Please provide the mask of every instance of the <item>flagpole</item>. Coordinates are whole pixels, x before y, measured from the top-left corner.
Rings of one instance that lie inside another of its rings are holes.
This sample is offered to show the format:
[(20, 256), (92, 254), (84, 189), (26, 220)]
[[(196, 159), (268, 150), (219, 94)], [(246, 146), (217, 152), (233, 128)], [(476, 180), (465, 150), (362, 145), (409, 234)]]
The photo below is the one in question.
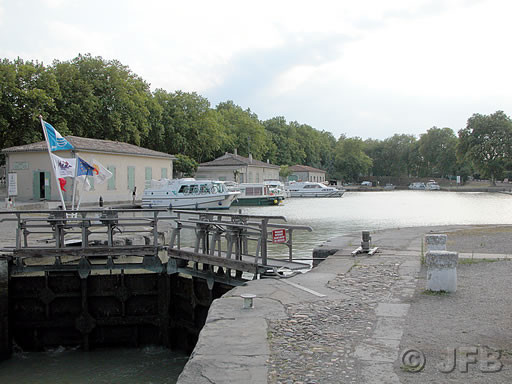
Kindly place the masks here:
[(72, 202), (72, 210), (74, 210), (75, 204), (76, 191), (76, 187), (78, 180), (77, 181), (78, 166), (75, 166), (75, 174), (73, 180), (73, 185)]
[(46, 129), (44, 125), (42, 115), (39, 115), (40, 120), (48, 150), (50, 161), (55, 179), (56, 183), (59, 193), (62, 204), (64, 210), (66, 210), (66, 206), (64, 200), (62, 192), (55, 168), (55, 164), (54, 163), (53, 158), (51, 155), (51, 150), (47, 135)]

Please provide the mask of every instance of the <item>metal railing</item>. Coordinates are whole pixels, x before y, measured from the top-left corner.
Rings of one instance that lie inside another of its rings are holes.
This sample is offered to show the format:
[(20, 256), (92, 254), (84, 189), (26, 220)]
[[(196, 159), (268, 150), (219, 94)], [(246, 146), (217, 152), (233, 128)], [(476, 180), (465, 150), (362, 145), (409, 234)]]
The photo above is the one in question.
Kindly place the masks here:
[[(288, 248), (288, 262), (293, 263), (293, 232), (299, 230), (313, 231), (311, 227), (300, 225), (285, 224), (286, 220), (284, 216), (253, 215), (238, 213), (224, 213), (215, 211), (203, 211), (173, 210), (177, 216), (175, 220), (176, 227), (171, 232), (170, 249), (182, 249), (181, 232), (185, 229), (196, 231), (193, 252), (221, 258), (239, 260), (249, 260), (255, 264), (266, 266), (271, 264), (269, 260), (268, 245), (273, 243), (269, 235), (273, 229), (284, 229), (288, 235), (285, 242), (280, 243)], [(255, 246), (251, 247), (249, 242), (254, 242)]]

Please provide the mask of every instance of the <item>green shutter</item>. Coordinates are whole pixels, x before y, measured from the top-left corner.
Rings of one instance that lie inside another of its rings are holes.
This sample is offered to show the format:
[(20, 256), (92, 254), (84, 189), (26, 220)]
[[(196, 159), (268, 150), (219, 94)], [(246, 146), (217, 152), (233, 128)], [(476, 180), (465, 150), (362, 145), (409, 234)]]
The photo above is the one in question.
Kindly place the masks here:
[(113, 166), (108, 166), (107, 169), (112, 173), (112, 177), (109, 179), (108, 180), (108, 190), (115, 190), (116, 188), (116, 168)]
[(94, 177), (90, 176), (87, 176), (88, 181), (89, 179), (89, 183), (91, 187), (92, 192), (94, 189), (95, 191), (94, 181)]
[(131, 166), (128, 166), (127, 169), (127, 184), (128, 190), (133, 191), (135, 187), (135, 167)]
[(40, 181), (39, 177), (40, 173), (39, 171), (33, 171), (33, 198), (35, 201), (39, 200), (40, 196)]
[(151, 185), (152, 175), (152, 167), (145, 167), (145, 186), (148, 187)]
[(167, 170), (168, 172), (167, 168), (161, 168), (161, 177), (162, 179), (166, 179), (167, 177)]

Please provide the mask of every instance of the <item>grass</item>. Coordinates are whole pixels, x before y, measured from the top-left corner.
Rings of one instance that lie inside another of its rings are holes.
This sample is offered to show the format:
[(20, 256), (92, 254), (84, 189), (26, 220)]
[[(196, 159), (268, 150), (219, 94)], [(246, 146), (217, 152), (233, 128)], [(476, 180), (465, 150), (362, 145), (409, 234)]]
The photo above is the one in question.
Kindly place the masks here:
[(479, 259), (469, 258), (471, 259), (460, 259), (458, 260), (458, 264), (474, 264), (486, 262), (490, 263), (500, 261), (496, 259), (489, 259), (485, 258)]

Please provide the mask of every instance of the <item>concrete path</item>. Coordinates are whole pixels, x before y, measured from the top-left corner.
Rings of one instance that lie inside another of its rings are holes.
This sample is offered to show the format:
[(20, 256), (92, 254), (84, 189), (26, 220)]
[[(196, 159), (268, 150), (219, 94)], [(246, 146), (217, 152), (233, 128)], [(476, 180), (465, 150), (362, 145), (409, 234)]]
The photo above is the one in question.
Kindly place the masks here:
[[(381, 252), (371, 257), (364, 255), (353, 258), (349, 252), (359, 246), (360, 235), (344, 236), (333, 240), (322, 247), (339, 250), (307, 274), (287, 279), (267, 279), (250, 282), (245, 286), (234, 289), (213, 304), (195, 350), (177, 383), (388, 383), (412, 382), (419, 378), (429, 383), (429, 375), (411, 371), (411, 361), (416, 362), (416, 356), (403, 355), (411, 350), (421, 349), (403, 335), (411, 336), (411, 313), (416, 315), (412, 329), (421, 325), (423, 339), (438, 343), (439, 330), (429, 326), (429, 321), (436, 322), (436, 314), (421, 312), (423, 317), (418, 319), (416, 305), (424, 297), (425, 271), (421, 271), (422, 237), (428, 233), (448, 233), (450, 238), (458, 238), (451, 245), (461, 244), (465, 236), (459, 236), (460, 231), (482, 230), (483, 226), (473, 227), (452, 226), (440, 227), (407, 228), (398, 230), (386, 230), (372, 234), (373, 244), (380, 247)], [(254, 309), (243, 309), (242, 293), (251, 293), (257, 296)], [(465, 255), (474, 257), (466, 266), (478, 266), (475, 256), (489, 258), (493, 255), (466, 250)], [(495, 252), (501, 248), (495, 247), (493, 254), (506, 259), (506, 252)], [(466, 383), (467, 377), (461, 376), (449, 382)], [(506, 369), (501, 371), (499, 380), (509, 376)], [(492, 232), (485, 226), (485, 233), (500, 233), (496, 226)], [(429, 297), (433, 301), (432, 305), (439, 305), (439, 297)], [(456, 301), (463, 295), (457, 293), (451, 297)], [(435, 382), (444, 382), (444, 376), (436, 377)], [(445, 324), (442, 319), (437, 319), (438, 326)], [(479, 340), (475, 335), (473, 344)], [(477, 235), (471, 232), (471, 238)], [(509, 247), (503, 244), (503, 250)]]

